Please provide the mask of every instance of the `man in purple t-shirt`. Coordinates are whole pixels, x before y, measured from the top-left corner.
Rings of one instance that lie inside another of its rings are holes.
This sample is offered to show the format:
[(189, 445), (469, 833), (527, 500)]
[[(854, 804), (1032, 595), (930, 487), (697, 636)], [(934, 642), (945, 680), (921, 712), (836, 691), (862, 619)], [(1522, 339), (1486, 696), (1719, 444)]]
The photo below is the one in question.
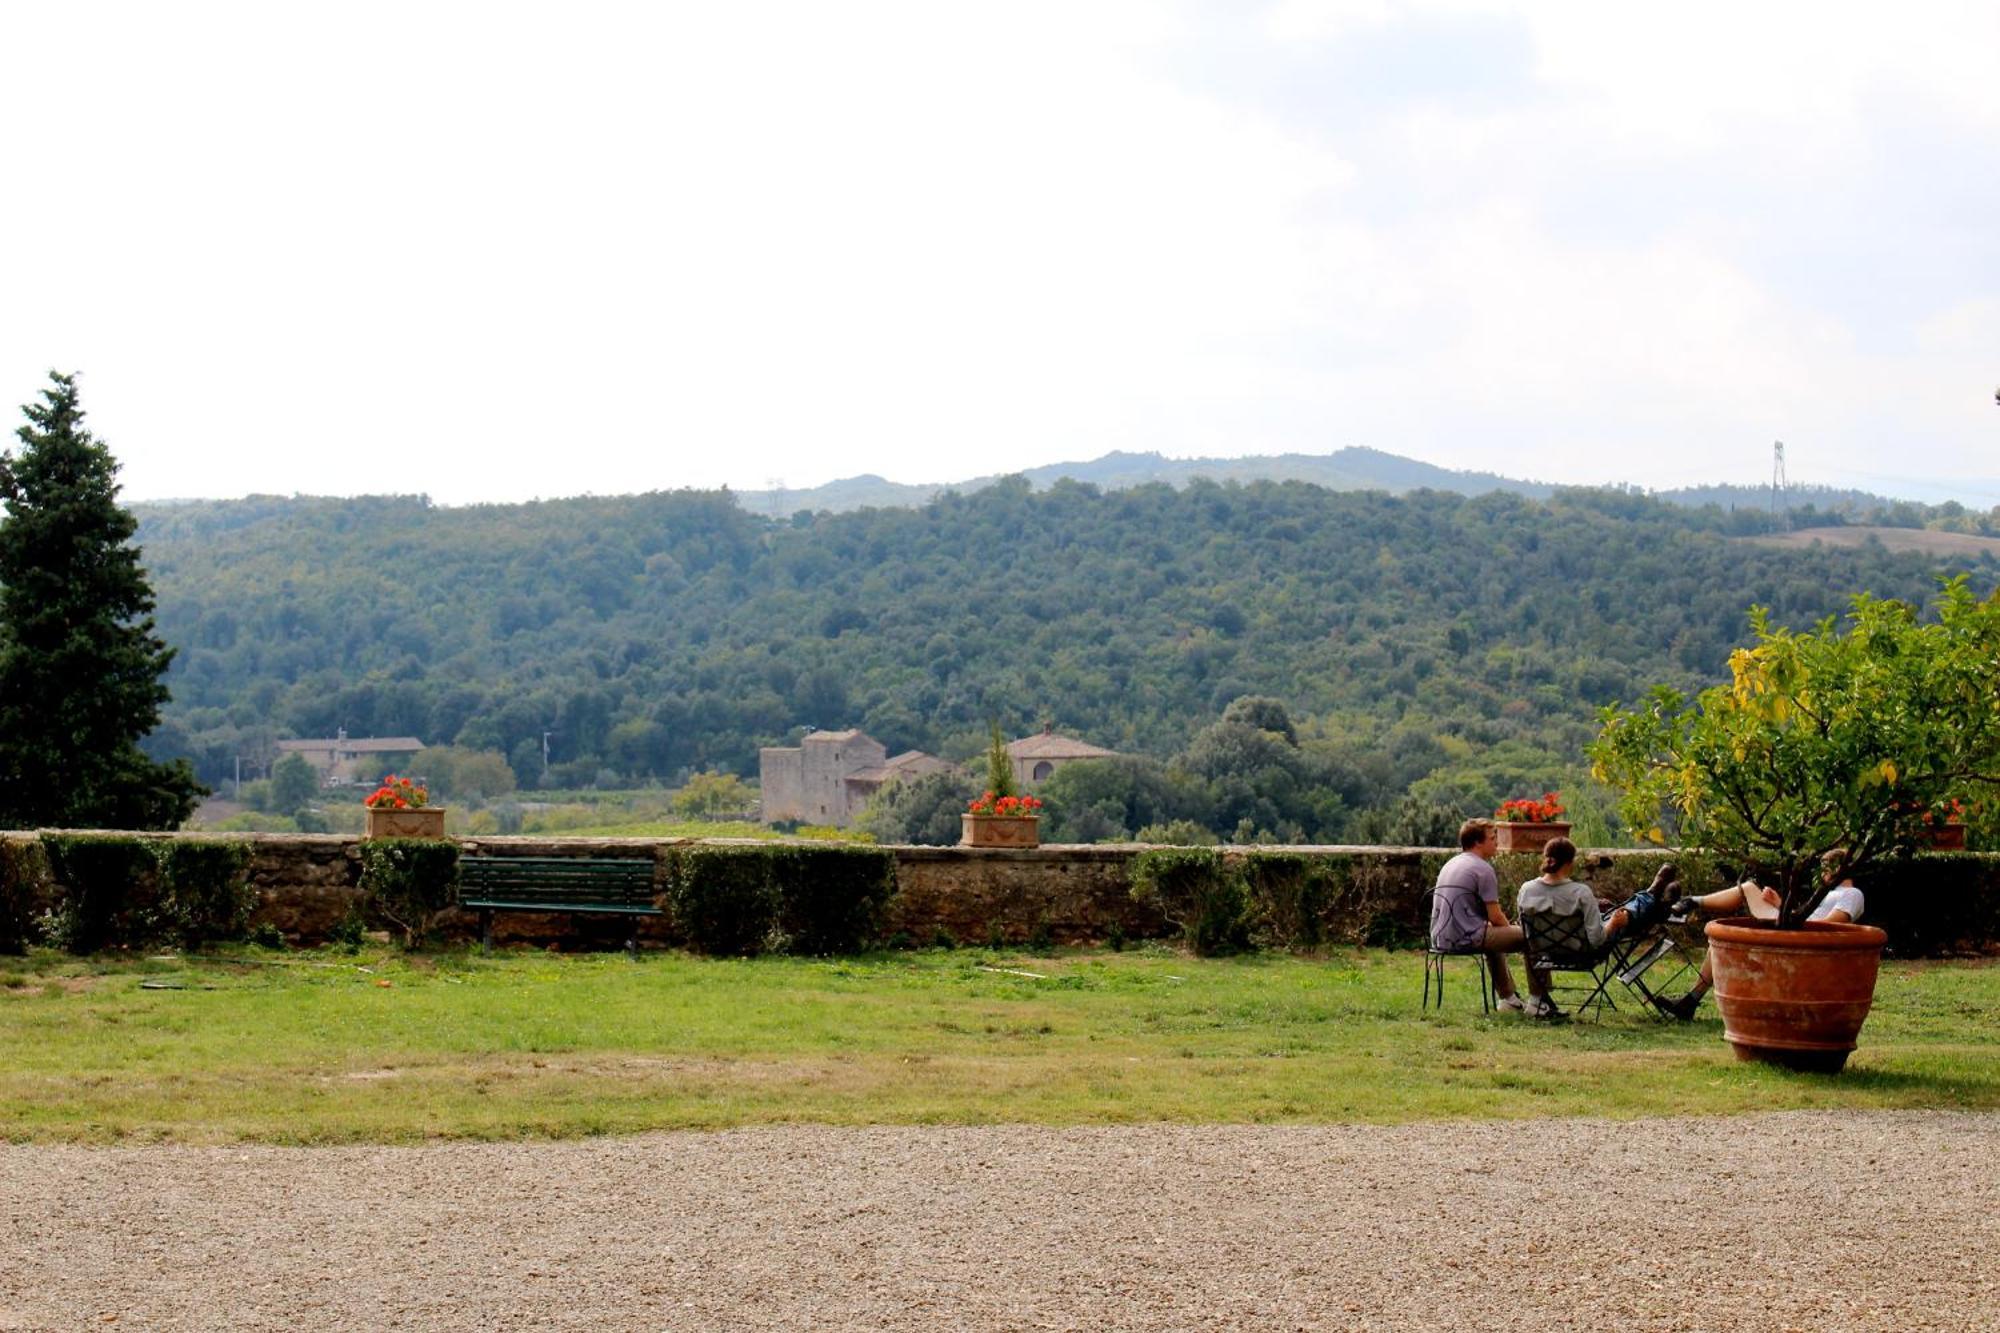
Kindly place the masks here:
[(1490, 862), (1497, 849), (1497, 835), (1491, 819), (1467, 820), (1460, 829), (1461, 852), (1442, 866), (1435, 886), (1430, 929), (1432, 948), (1455, 953), (1485, 951), (1501, 1009), (1552, 1018), (1557, 1011), (1546, 993), (1547, 975), (1527, 968), (1531, 999), (1524, 1003), (1517, 994), (1503, 954), (1525, 950), (1525, 934), (1521, 928), (1509, 922), (1498, 901), (1498, 879)]

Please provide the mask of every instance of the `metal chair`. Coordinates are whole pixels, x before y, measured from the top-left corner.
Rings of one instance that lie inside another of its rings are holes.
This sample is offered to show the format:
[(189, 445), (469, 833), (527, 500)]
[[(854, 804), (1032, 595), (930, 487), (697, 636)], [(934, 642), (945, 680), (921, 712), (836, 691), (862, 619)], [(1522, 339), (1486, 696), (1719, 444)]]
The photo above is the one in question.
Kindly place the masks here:
[(1426, 933), (1425, 975), (1422, 1010), (1426, 1011), (1431, 1007), (1434, 987), (1436, 1004), (1441, 1012), (1444, 995), (1446, 960), (1453, 958), (1473, 958), (1479, 968), (1482, 1011), (1490, 1014), (1495, 1007), (1494, 987), (1487, 954), (1483, 949), (1440, 949), (1431, 944), (1430, 919), (1435, 897), (1435, 889), (1426, 892), (1419, 901), (1419, 915)]
[[(1525, 935), (1525, 966), (1551, 977), (1550, 990), (1584, 994), (1585, 998), (1574, 1006), (1578, 1013), (1594, 1007), (1599, 1018), (1605, 1008), (1618, 1009), (1607, 988), (1618, 972), (1619, 961), (1611, 944), (1591, 946), (1582, 912), (1523, 909), (1518, 916)], [(1552, 981), (1555, 973), (1584, 974), (1589, 981), (1557, 988)]]

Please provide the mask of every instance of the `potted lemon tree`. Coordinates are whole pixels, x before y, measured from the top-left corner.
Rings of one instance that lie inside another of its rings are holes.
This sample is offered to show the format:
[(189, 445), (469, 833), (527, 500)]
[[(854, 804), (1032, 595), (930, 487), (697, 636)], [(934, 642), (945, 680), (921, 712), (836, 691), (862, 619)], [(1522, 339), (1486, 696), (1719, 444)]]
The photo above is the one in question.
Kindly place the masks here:
[(1829, 1071), (1842, 1068), (1869, 1010), (1885, 933), (1873, 927), (1808, 921), (1828, 885), (1821, 858), (1836, 851), (1847, 874), (1863, 879), (1871, 866), (1929, 844), (1929, 828), (1963, 800), (1990, 799), (2000, 785), (2000, 594), (1980, 600), (1961, 576), (1944, 583), (1931, 619), (1909, 604), (1857, 595), (1847, 616), (1801, 632), (1774, 627), (1762, 607), (1750, 612), (1754, 642), (1732, 653), (1729, 682), (1688, 697), (1662, 686), (1636, 706), (1606, 708), (1591, 754), (1595, 775), (1622, 790), (1621, 815), (1646, 840), (1701, 849), (1778, 892), (1776, 921), (1724, 918), (1706, 925), (1725, 1035), (1740, 1056)]

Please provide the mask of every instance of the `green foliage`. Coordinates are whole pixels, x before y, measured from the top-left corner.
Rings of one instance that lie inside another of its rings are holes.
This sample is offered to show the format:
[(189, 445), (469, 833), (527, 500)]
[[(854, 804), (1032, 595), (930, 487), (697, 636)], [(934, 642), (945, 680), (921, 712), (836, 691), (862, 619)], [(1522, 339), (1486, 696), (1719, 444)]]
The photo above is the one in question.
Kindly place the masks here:
[(706, 771), (692, 775), (672, 799), (672, 808), (676, 813), (698, 817), (725, 815), (740, 815), (750, 810), (756, 802), (756, 794), (750, 786), (735, 775), (714, 771)]
[(507, 795), (516, 790), (516, 777), (505, 756), (496, 750), (485, 750), (453, 745), (426, 747), (414, 762), (423, 772), (434, 798), (447, 797), (461, 801), (476, 802)]
[[(860, 725), (888, 746), (978, 761), (993, 718), (1016, 736), (1059, 707), (1065, 730), (1172, 771), (1171, 809), (1139, 810), (1156, 796), (1144, 783), (1048, 814), (1044, 838), (1128, 836), (1145, 825), (1187, 817), (1225, 834), (1247, 817), (1258, 831), (1348, 842), (1359, 815), (1413, 792), (1462, 818), (1524, 791), (1576, 790), (1597, 708), (1659, 681), (1690, 692), (1721, 677), (1745, 604), (1770, 605), (1775, 622), (1802, 626), (1842, 609), (1842, 588), (1921, 598), (1931, 586), (1932, 558), (1874, 548), (1776, 548), (1729, 540), (1743, 515), (1677, 508), (1642, 496), (1564, 491), (1550, 498), (1334, 492), (1299, 483), (1030, 489), (1005, 483), (924, 507), (764, 521), (717, 493), (681, 492), (444, 510), (416, 498), (260, 499), (147, 508), (141, 533), (156, 570), (162, 633), (183, 648), (173, 665), (174, 702), (149, 751), (192, 756), (206, 779), (225, 778), (265, 723), (288, 735), (401, 734), (514, 756), (525, 779), (539, 783), (544, 730), (558, 771), (592, 784), (602, 768), (672, 788), (697, 771), (753, 776), (758, 745), (783, 743), (799, 724)], [(1271, 741), (1217, 737), (1191, 757), (1192, 742), (1219, 720)], [(1020, 594), (975, 602), (963, 590), (999, 579)], [(1281, 699), (1292, 737), (1266, 712), (1245, 699)], [(395, 579), (379, 568), (383, 546), (399, 552)], [(1965, 557), (1990, 582), (1996, 566)]]
[(857, 822), (858, 828), (879, 843), (942, 846), (957, 844), (961, 835), (961, 816), (970, 800), (980, 793), (973, 777), (954, 771), (927, 775), (916, 779), (892, 783), (879, 790), (870, 800)]
[(197, 945), (208, 940), (241, 938), (258, 901), (257, 891), (248, 884), (249, 844), (238, 840), (210, 839), (170, 839), (153, 845), (160, 869), (161, 915), (166, 928), (186, 945)]
[(18, 954), (39, 940), (40, 934), (39, 922), (53, 907), (53, 886), (46, 853), (39, 840), (24, 839), (0, 839), (0, 953)]
[(1246, 886), (1251, 939), (1260, 946), (1300, 951), (1317, 950), (1325, 941), (1325, 919), (1342, 886), (1341, 864), (1325, 858), (1289, 853), (1258, 852), (1244, 857), (1240, 867)]
[(997, 799), (1019, 794), (1012, 761), (1001, 727), (997, 721), (990, 721), (989, 726), (989, 739), (986, 757), (986, 793)]
[(668, 895), (675, 927), (689, 948), (700, 953), (719, 956), (743, 956), (767, 951), (778, 928), (780, 894), (769, 859), (759, 854), (763, 848), (695, 847), (680, 854), (669, 882)]
[(360, 844), (361, 873), (358, 883), (374, 912), (402, 931), (405, 948), (415, 949), (428, 937), (436, 916), (456, 903), (459, 877), (459, 847), (449, 839), (367, 839)]
[(1250, 947), (1248, 885), (1240, 867), (1212, 848), (1151, 849), (1134, 857), (1130, 872), (1133, 899), (1152, 907), (1179, 929), (1183, 942), (1200, 956), (1217, 956), (1240, 952)]
[(46, 930), (51, 944), (84, 955), (109, 947), (134, 947), (159, 938), (165, 923), (161, 914), (159, 866), (149, 842), (141, 838), (111, 835), (49, 835), (40, 839), (58, 890)]
[(109, 451), (85, 429), (74, 378), (54, 373), (40, 403), (26, 405), (19, 452), (0, 458), (0, 640), (0, 827), (161, 829), (175, 827), (187, 817), (203, 790), (185, 762), (155, 763), (139, 750), (138, 741), (154, 729), (170, 692), (162, 681), (175, 654), (154, 632), (154, 598), (132, 539), (137, 521), (116, 503), (116, 465)]
[(1861, 875), (1888, 856), (1910, 854), (1953, 799), (1992, 800), (2000, 790), (2000, 696), (1995, 689), (1995, 664), (2000, 661), (2000, 596), (1977, 600), (1960, 578), (1944, 585), (1934, 622), (1921, 622), (1912, 606), (1862, 595), (1855, 598), (1845, 626), (1830, 619), (1803, 633), (1776, 626), (1762, 607), (1751, 611), (1756, 643), (1731, 655), (1732, 683), (1704, 690), (1692, 700), (1665, 686), (1631, 709), (1607, 708), (1593, 755), (1599, 775), (1624, 791), (1624, 818), (1656, 839), (1701, 847), (1757, 869), (1782, 891), (1784, 924), (1801, 923), (1821, 894), (1820, 856), (1844, 847), (1852, 874)]
[(1149, 824), (1139, 829), (1134, 836), (1134, 842), (1187, 846), (1215, 846), (1221, 841), (1214, 832), (1203, 825), (1187, 819), (1179, 819), (1160, 824)]
[(310, 762), (299, 754), (291, 753), (281, 758), (272, 769), (267, 808), (282, 815), (295, 816), (314, 801), (320, 790), (319, 775)]
[(696, 847), (681, 854), (670, 878), (669, 898), (676, 926), (692, 950), (713, 955), (748, 955), (774, 949), (813, 955), (851, 953), (874, 941), (879, 931), (883, 911), (895, 889), (895, 859), (891, 853), (865, 848), (776, 844), (757, 847)]

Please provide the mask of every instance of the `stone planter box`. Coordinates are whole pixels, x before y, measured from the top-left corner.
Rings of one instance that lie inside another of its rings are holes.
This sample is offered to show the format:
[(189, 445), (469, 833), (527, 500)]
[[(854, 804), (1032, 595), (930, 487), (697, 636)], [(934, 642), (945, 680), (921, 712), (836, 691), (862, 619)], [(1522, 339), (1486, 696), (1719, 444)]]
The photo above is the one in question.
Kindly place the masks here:
[(1495, 825), (1498, 851), (1538, 853), (1553, 839), (1570, 835), (1571, 824), (1567, 822), (1537, 822), (1497, 821)]
[(1034, 848), (1039, 846), (1038, 816), (1004, 816), (967, 814), (962, 815), (961, 845), (969, 847), (1012, 848)]
[(367, 808), (366, 813), (365, 838), (424, 838), (435, 839), (444, 837), (445, 808), (440, 806), (427, 806), (416, 808)]

